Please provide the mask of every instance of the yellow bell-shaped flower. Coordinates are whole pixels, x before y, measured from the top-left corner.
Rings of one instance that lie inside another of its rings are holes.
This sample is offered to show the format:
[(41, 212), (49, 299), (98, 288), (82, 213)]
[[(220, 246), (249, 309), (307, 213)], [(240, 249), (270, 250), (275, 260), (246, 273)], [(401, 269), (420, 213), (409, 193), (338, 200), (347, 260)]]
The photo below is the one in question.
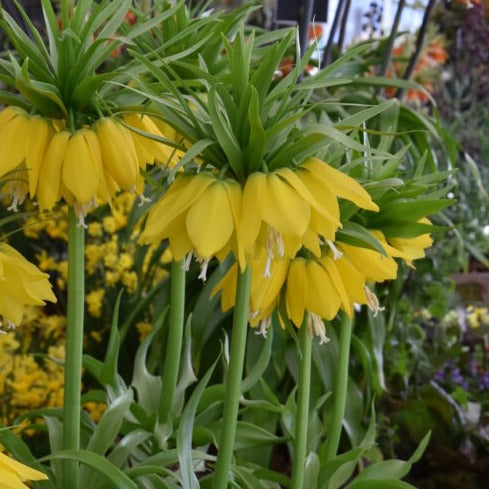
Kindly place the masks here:
[(25, 305), (45, 305), (45, 301), (57, 302), (57, 299), (53, 293), (48, 279), (48, 275), (42, 272), (34, 265), (25, 259), (22, 255), (9, 245), (5, 243), (0, 243), (0, 315), (9, 322), (16, 325), (21, 322)]
[(100, 180), (103, 176), (102, 161), (102, 156), (98, 140), (94, 132), (88, 129), (80, 129), (72, 134), (67, 143), (65, 153), (62, 169), (62, 181), (67, 190), (72, 194), (76, 202), (83, 206), (88, 204), (95, 199)]
[(170, 249), (175, 260), (180, 260), (191, 252), (195, 252), (199, 260), (208, 261), (214, 256), (224, 256), (236, 247), (236, 229), (239, 224), (239, 215), (241, 203), (241, 188), (238, 182), (228, 179), (220, 179), (209, 173), (200, 173), (196, 175), (179, 175), (162, 198), (150, 210), (145, 227), (140, 237), (140, 243), (149, 244), (161, 241), (168, 238), (170, 242)]
[(103, 167), (107, 171), (118, 186), (124, 190), (128, 190), (135, 189), (139, 172), (138, 158), (131, 133), (131, 132), (114, 118), (105, 117), (100, 119), (94, 124), (93, 128), (97, 135), (100, 145)]
[[(156, 160), (161, 164), (171, 167), (178, 161), (173, 148), (149, 137), (142, 135), (135, 131), (130, 131), (137, 154), (140, 167), (144, 169), (147, 164), (153, 164)], [(159, 137), (170, 139), (166, 134), (162, 133), (153, 120), (148, 115), (134, 114), (126, 114), (124, 117), (125, 122), (130, 126), (142, 132)]]
[(29, 467), (13, 459), (2, 453), (0, 453), (0, 489), (28, 489), (27, 485), (22, 482), (31, 481), (47, 480), (48, 478), (45, 474)]
[[(315, 255), (319, 255), (319, 239), (334, 240), (336, 231), (341, 225), (338, 198), (343, 198), (351, 201), (359, 207), (372, 211), (378, 211), (378, 207), (372, 200), (367, 192), (357, 181), (316, 158), (311, 158), (295, 168), (282, 168), (268, 174), (256, 172), (248, 176), (243, 189), (241, 221), (241, 234), (238, 239), (240, 252), (238, 259), (242, 270), (254, 254), (254, 250), (261, 232), (263, 223), (267, 224), (275, 234), (277, 243), (295, 240), (297, 249), (304, 245)], [(275, 249), (270, 249), (269, 253), (280, 253), (278, 244)]]

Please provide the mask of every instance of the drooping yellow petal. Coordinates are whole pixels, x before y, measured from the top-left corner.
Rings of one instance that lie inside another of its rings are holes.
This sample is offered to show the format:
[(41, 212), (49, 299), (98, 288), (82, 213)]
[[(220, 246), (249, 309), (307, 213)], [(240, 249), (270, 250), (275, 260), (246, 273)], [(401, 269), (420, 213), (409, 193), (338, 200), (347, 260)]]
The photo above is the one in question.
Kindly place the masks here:
[[(237, 260), (240, 254), (242, 254), (239, 250), (242, 245), (237, 238), (243, 234), (240, 230), (241, 224), (242, 198), (242, 189), (240, 185), (237, 181), (230, 179), (225, 179), (225, 187), (233, 219), (233, 223), (234, 231), (229, 242), (230, 248)], [(221, 262), (230, 251), (223, 248), (217, 256)], [(241, 268), (242, 272), (244, 269), (242, 266)]]
[(60, 189), (62, 170), (66, 149), (70, 135), (68, 131), (61, 131), (53, 135), (47, 149), (43, 160), (39, 177), (38, 189), (37, 193), (40, 210), (51, 210), (54, 205), (60, 197)]
[(336, 288), (333, 283), (331, 278), (321, 265), (316, 260), (308, 260), (306, 264), (306, 279), (308, 282), (308, 293), (305, 299), (305, 308), (309, 311), (316, 314), (320, 317), (327, 320), (331, 320), (337, 315), (340, 304), (340, 297)]
[(338, 272), (341, 277), (348, 296), (348, 301), (342, 303), (342, 308), (349, 317), (353, 316), (353, 310), (354, 303), (360, 304), (367, 304), (367, 299), (364, 286), (365, 284), (365, 276), (360, 273), (347, 258), (343, 256), (333, 263), (338, 271)]
[(230, 310), (235, 304), (236, 290), (238, 270), (237, 264), (235, 262), (229, 269), (224, 276), (212, 291), (211, 293), (211, 297), (215, 296), (217, 293), (221, 292), (221, 308), (223, 312)]
[[(88, 203), (95, 197), (99, 184), (102, 169), (100, 157), (100, 150), (96, 147), (91, 148), (88, 143), (85, 135), (92, 131), (87, 129), (82, 129), (75, 132), (68, 141), (62, 172), (62, 179), (65, 186), (74, 196), (77, 202), (83, 205)], [(93, 145), (93, 139), (91, 141)]]
[(6, 488), (7, 489), (27, 489), (28, 486), (22, 483), (22, 481), (16, 472), (8, 466), (0, 462), (0, 489)]
[(295, 236), (302, 236), (305, 232), (309, 223), (310, 215), (310, 206), (289, 184), (285, 182), (278, 176), (272, 173), (267, 175), (266, 190), (267, 197), (265, 206), (263, 210), (263, 220), (269, 224), (278, 231), (284, 234)]
[(309, 170), (317, 178), (329, 183), (339, 197), (352, 201), (359, 207), (373, 211), (379, 211), (378, 206), (374, 203), (366, 190), (354, 179), (317, 158), (308, 158), (301, 166)]
[(26, 140), (29, 136), (30, 118), (24, 113), (20, 113), (9, 120), (0, 130), (0, 178), (12, 171), (22, 163), (26, 155)]
[(367, 281), (384, 282), (382, 281), (393, 279), (397, 276), (397, 264), (393, 258), (385, 256), (374, 250), (345, 244), (346, 243), (342, 243), (338, 247), (352, 263), (357, 270), (365, 277)]
[(31, 468), (9, 457), (4, 454), (0, 453), (0, 463), (2, 467), (8, 467), (14, 472), (23, 480), (47, 480), (48, 478), (45, 474), (41, 472)]
[(319, 179), (312, 173), (302, 168), (297, 168), (297, 176), (307, 188), (316, 201), (321, 203), (320, 207), (316, 206), (312, 211), (310, 226), (326, 239), (334, 239), (334, 235), (337, 229), (341, 227), (339, 206), (337, 196), (330, 183)]
[(319, 258), (321, 255), (320, 241), (317, 233), (309, 228), (306, 232), (301, 239), (303, 245), (306, 248), (317, 257)]
[[(167, 164), (172, 167), (175, 162), (172, 158), (173, 154), (173, 148), (155, 140), (143, 136), (131, 130), (131, 134), (135, 144), (139, 159), (140, 166), (144, 167), (147, 163), (152, 164), (156, 160), (163, 164)], [(128, 125), (133, 127), (143, 132), (160, 137), (165, 137), (150, 117), (146, 115), (134, 114), (126, 114), (124, 118)]]
[(183, 215), (209, 186), (215, 181), (214, 177), (206, 173), (201, 173), (195, 176), (179, 175), (171, 185), (166, 193), (151, 209), (148, 216), (144, 230), (139, 239), (140, 244), (148, 244), (153, 243), (165, 238), (166, 228), (173, 221)]
[(102, 118), (94, 125), (94, 129), (97, 134), (100, 144), (104, 168), (107, 170), (117, 184), (124, 190), (128, 190), (135, 187), (139, 169), (138, 158), (130, 131), (114, 119), (110, 118)]
[(0, 112), (0, 130), (1, 130), (3, 126), (4, 126), (15, 117), (22, 115), (27, 116), (27, 113), (22, 109), (18, 107), (14, 106), (9, 106), (5, 108)]
[(266, 252), (262, 252), (262, 256), (259, 260), (255, 260), (252, 265), (252, 282), (250, 296), (250, 305), (252, 312), (258, 312), (261, 317), (269, 315), (277, 305), (279, 299), (279, 295), (287, 277), (287, 275), (290, 259), (276, 259), (272, 260), (270, 265), (269, 276), (264, 276), (265, 263), (267, 258)]
[[(337, 208), (338, 208), (336, 195), (330, 191), (330, 188), (323, 185), (322, 188), (318, 188), (319, 181), (309, 178), (311, 173), (299, 170), (295, 172), (289, 168), (282, 168), (275, 173), (290, 184), (304, 200), (305, 200), (322, 215), (335, 222), (340, 225)], [(303, 182), (303, 177), (306, 183)]]
[(291, 262), (288, 272), (286, 287), (286, 304), (287, 314), (296, 327), (301, 327), (303, 321), (305, 309), (305, 303), (309, 290), (309, 286), (306, 274), (306, 261), (302, 258), (297, 258)]
[(29, 140), (26, 152), (26, 166), (28, 173), (29, 189), (29, 193), (32, 199), (36, 193), (43, 159), (48, 146), (51, 139), (54, 134), (54, 129), (47, 119), (39, 116), (33, 116), (30, 121), (30, 129)]
[(241, 224), (238, 230), (239, 235), (238, 240), (240, 244), (239, 257), (240, 269), (245, 270), (247, 258), (246, 255), (252, 251), (261, 228), (264, 207), (267, 205), (266, 176), (264, 173), (256, 172), (249, 175), (243, 188), (242, 199)]
[(425, 257), (425, 249), (431, 247), (434, 242), (429, 234), (424, 234), (413, 238), (388, 238), (391, 245), (402, 253), (402, 257), (411, 268), (414, 268), (413, 261)]
[(168, 238), (170, 242), (170, 249), (174, 260), (178, 261), (182, 259), (194, 249), (194, 245), (189, 239), (186, 228), (185, 216), (176, 219), (165, 228), (165, 235), (159, 241)]
[(353, 304), (349, 297), (347, 290), (347, 288), (350, 277), (341, 275), (337, 267), (338, 260), (333, 260), (330, 256), (326, 255), (321, 258), (320, 263), (327, 272), (331, 280), (333, 286), (337, 292), (342, 306), (345, 311), (351, 317), (353, 313)]
[(192, 205), (187, 214), (186, 219), (187, 234), (194, 245), (198, 255), (204, 259), (209, 259), (218, 251), (222, 249), (228, 242), (234, 230), (234, 221), (232, 212), (224, 182), (217, 180), (206, 189)]
[(56, 303), (56, 298), (53, 293), (46, 273), (41, 272), (36, 266), (29, 262), (19, 253), (13, 248), (5, 243), (0, 243), (0, 261), (1, 265), (0, 288), (0, 314), (15, 324), (19, 324), (22, 319), (24, 307), (27, 305), (44, 305), (46, 300)]

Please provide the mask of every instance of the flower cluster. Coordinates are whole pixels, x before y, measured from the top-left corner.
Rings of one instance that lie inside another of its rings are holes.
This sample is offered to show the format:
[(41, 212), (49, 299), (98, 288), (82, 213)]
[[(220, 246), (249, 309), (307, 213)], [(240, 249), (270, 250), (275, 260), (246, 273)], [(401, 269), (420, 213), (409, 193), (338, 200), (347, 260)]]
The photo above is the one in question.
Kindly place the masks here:
[[(404, 249), (394, 246), (400, 243), (394, 239), (387, 241), (380, 231), (372, 231), (372, 235), (382, 244), (385, 254), (375, 250), (339, 242), (330, 242), (320, 248), (320, 255), (316, 256), (306, 252), (304, 256), (298, 255), (292, 258), (277, 257), (270, 261), (265, 252), (252, 262), (252, 280), (250, 302), (250, 325), (259, 328), (259, 332), (264, 335), (271, 324), (272, 314), (278, 306), (279, 319), (283, 323), (288, 317), (297, 328), (305, 322), (312, 332), (321, 338), (322, 343), (326, 341), (323, 319), (332, 320), (342, 309), (350, 318), (360, 305), (367, 305), (375, 316), (382, 309), (375, 294), (368, 285), (393, 279), (397, 276), (398, 266), (395, 258), (400, 258), (412, 265), (413, 254), (419, 257), (424, 253), (424, 247), (432, 242), (428, 235), (412, 238), (401, 239)], [(234, 305), (238, 267), (234, 265), (213, 291), (213, 295), (222, 290), (221, 303), (224, 312)], [(412, 254), (406, 253), (407, 243)]]
[[(137, 114), (126, 115), (124, 123), (115, 117), (103, 117), (77, 130), (70, 130), (65, 126), (65, 122), (27, 113), (24, 109), (10, 105), (0, 113), (0, 139), (4, 142), (0, 151), (0, 176), (9, 178), (3, 191), (12, 197), (11, 209), (15, 209), (29, 195), (31, 199), (37, 198), (40, 210), (51, 210), (58, 201), (63, 199), (75, 208), (81, 221), (89, 210), (98, 203), (110, 202), (119, 190), (136, 190), (143, 193), (144, 183), (140, 170), (157, 161), (168, 165), (172, 160), (172, 149), (154, 138), (165, 138), (150, 116)], [(143, 135), (152, 135), (153, 139)]]

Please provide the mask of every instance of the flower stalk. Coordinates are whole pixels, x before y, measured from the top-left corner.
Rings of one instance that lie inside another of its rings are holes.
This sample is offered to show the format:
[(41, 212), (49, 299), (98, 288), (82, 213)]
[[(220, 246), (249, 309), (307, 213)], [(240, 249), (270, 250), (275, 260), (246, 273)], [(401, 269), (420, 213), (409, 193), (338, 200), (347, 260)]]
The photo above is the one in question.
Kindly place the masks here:
[[(63, 450), (76, 450), (80, 448), (80, 407), (83, 343), (84, 309), (84, 248), (85, 232), (83, 226), (78, 226), (78, 219), (73, 208), (70, 205), (68, 216), (68, 296), (67, 319), (66, 354), (65, 367), (63, 422)], [(78, 462), (71, 460), (65, 460), (63, 468), (63, 487), (78, 488), (78, 478), (79, 467)]]
[(305, 465), (307, 446), (307, 437), (309, 417), (310, 388), (311, 378), (311, 364), (312, 342), (311, 334), (308, 330), (305, 319), (300, 332), (300, 351), (299, 378), (297, 398), (297, 407), (295, 425), (293, 463), (292, 470), (291, 489), (303, 489)]
[(160, 400), (160, 422), (165, 422), (171, 413), (177, 385), (184, 326), (185, 294), (185, 275), (184, 260), (172, 261), (171, 270), (169, 328), (165, 358), (162, 375), (163, 391)]
[(348, 384), (348, 374), (350, 347), (353, 324), (351, 319), (344, 315), (340, 327), (338, 368), (336, 374), (335, 382), (333, 386), (333, 402), (334, 402), (330, 428), (326, 442), (325, 455), (325, 461), (329, 461), (335, 457), (337, 453), (339, 445), (345, 410)]
[(237, 283), (235, 308), (232, 329), (230, 354), (229, 369), (226, 384), (226, 394), (224, 402), (224, 411), (216, 465), (212, 489), (227, 489), (229, 479), (229, 470), (231, 465), (236, 431), (242, 380), (248, 325), (251, 278), (251, 269), (248, 265), (245, 270), (239, 274)]

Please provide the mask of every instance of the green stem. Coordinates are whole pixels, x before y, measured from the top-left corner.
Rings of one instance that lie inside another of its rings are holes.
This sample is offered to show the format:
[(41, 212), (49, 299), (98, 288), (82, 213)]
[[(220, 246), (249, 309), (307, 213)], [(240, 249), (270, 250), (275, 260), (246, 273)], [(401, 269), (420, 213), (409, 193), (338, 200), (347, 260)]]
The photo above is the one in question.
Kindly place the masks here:
[[(80, 408), (81, 386), (83, 343), (84, 308), (84, 242), (85, 236), (83, 227), (78, 225), (78, 220), (72, 207), (69, 207), (68, 222), (68, 298), (67, 321), (66, 354), (65, 366), (63, 428), (63, 450), (80, 449)], [(78, 489), (78, 478), (79, 466), (77, 461), (68, 460), (64, 462), (62, 486), (72, 489)]]
[(343, 422), (346, 403), (348, 382), (349, 358), (350, 347), (353, 324), (352, 320), (345, 315), (340, 327), (338, 368), (337, 369), (333, 393), (334, 399), (333, 412), (331, 421), (331, 425), (326, 442), (325, 455), (325, 461), (329, 461), (335, 457), (338, 450)]
[(172, 410), (179, 370), (184, 324), (185, 294), (185, 275), (184, 260), (172, 262), (170, 281), (170, 304), (169, 329), (167, 342), (166, 353), (162, 375), (163, 391), (160, 400), (160, 421), (165, 423)]
[(297, 409), (295, 422), (294, 449), (293, 463), (292, 470), (291, 489), (303, 489), (306, 453), (307, 447), (307, 435), (309, 419), (310, 386), (311, 376), (311, 362), (312, 340), (305, 324), (303, 324), (301, 330), (301, 336), (300, 340), (301, 344), (301, 355), (299, 367), (299, 379), (297, 399)]
[(241, 394), (241, 385), (248, 327), (249, 303), (251, 280), (251, 271), (249, 266), (238, 277), (235, 308), (234, 313), (232, 331), (229, 369), (226, 384), (226, 393), (224, 404), (223, 420), (215, 471), (212, 489), (224, 489), (228, 488), (229, 472), (231, 465), (236, 431), (239, 406), (239, 401)]

